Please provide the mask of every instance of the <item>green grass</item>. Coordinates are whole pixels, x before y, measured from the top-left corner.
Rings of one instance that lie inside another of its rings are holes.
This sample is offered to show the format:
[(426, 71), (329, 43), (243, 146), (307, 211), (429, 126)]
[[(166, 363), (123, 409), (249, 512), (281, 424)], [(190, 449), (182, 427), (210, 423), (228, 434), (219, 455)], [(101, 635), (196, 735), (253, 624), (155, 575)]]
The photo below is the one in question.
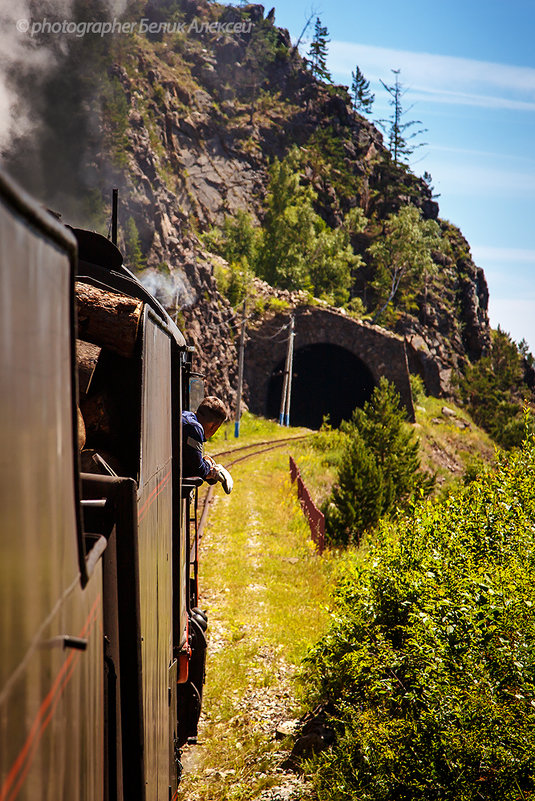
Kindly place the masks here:
[[(276, 451), (241, 464), (234, 469), (234, 492), (228, 497), (219, 493), (203, 539), (200, 582), (203, 595), (201, 604), (208, 609), (210, 636), (201, 734), (202, 746), (197, 746), (186, 758), (186, 776), (182, 785), (181, 798), (217, 801), (257, 798), (263, 789), (274, 785), (281, 779), (276, 769), (292, 745), (274, 740), (274, 729), (279, 722), (299, 716), (302, 712), (297, 676), (301, 659), (327, 628), (329, 617), (327, 606), (334, 573), (340, 560), (339, 554), (332, 553), (320, 558), (310, 540), (310, 532), (290, 483), (287, 452)], [(261, 424), (262, 437), (267, 429)]]
[[(490, 463), (494, 460), (495, 446), (488, 434), (476, 425), (466, 410), (457, 406), (453, 402), (431, 397), (426, 397), (419, 400), (416, 406), (416, 431), (420, 439), (423, 467), (431, 471), (436, 471), (438, 488), (450, 485), (462, 476), (472, 463), (479, 461)], [(445, 407), (455, 413), (454, 417), (445, 415), (441, 410)]]
[(267, 440), (274, 440), (311, 433), (309, 429), (296, 427), (282, 427), (275, 421), (256, 416), (248, 412), (243, 412), (240, 423), (240, 435), (237, 439), (234, 434), (235, 430), (235, 423), (234, 419), (225, 422), (210, 440), (206, 448), (208, 453), (223, 451)]

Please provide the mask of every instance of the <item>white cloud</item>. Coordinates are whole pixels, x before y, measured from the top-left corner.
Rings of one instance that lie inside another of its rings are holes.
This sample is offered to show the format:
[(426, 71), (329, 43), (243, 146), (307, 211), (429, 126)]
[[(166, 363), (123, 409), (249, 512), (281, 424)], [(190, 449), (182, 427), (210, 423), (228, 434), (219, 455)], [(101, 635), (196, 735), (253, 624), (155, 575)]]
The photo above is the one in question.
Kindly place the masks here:
[(422, 99), (439, 103), (456, 104), (535, 111), (535, 69), (457, 57), (392, 49), (339, 41), (333, 41), (330, 46), (329, 67), (331, 71), (343, 75), (349, 83), (351, 74), (357, 63), (369, 81), (376, 83), (381, 79), (390, 84), (394, 78), (390, 69), (400, 69), (403, 84), (411, 89), (411, 98), (415, 99), (415, 93), (421, 93)]
[(535, 194), (535, 172), (501, 169), (492, 165), (492, 161), (487, 165), (479, 165), (472, 163), (463, 164), (459, 162), (434, 160), (427, 166), (433, 176), (438, 190), (444, 195), (450, 197), (460, 194), (478, 197), (484, 195), (496, 197), (521, 197), (533, 198)]
[(443, 153), (459, 155), (466, 155), (471, 157), (484, 158), (489, 158), (495, 160), (509, 160), (515, 162), (521, 161), (525, 163), (529, 162), (535, 164), (535, 158), (530, 157), (529, 154), (513, 152), (500, 152), (484, 150), (480, 150), (472, 148), (453, 147), (437, 144), (430, 143), (427, 148), (430, 153)]
[(505, 263), (524, 264), (533, 264), (535, 267), (535, 249), (506, 248), (474, 245), (471, 248), (474, 258), (479, 261), (488, 261)]

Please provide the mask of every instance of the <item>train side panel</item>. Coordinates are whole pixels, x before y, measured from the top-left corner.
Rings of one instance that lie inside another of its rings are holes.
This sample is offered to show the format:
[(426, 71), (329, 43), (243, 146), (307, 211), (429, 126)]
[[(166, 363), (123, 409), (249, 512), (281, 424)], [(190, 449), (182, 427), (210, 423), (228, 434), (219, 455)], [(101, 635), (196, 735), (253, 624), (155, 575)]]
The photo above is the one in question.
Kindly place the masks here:
[(139, 491), (138, 524), (142, 650), (145, 759), (147, 801), (166, 801), (169, 797), (169, 704), (172, 669), (172, 532), (173, 518), (172, 495), (173, 486), (171, 378), (171, 340), (146, 307), (144, 326), (142, 413), (142, 472)]
[(81, 581), (85, 563), (78, 513), (74, 432), (73, 339), (73, 283), (74, 239), (2, 177), (0, 181), (0, 696), (0, 800), (7, 801), (18, 799), (73, 801), (103, 798), (102, 743), (103, 739), (102, 622), (101, 573), (99, 564), (83, 590)]

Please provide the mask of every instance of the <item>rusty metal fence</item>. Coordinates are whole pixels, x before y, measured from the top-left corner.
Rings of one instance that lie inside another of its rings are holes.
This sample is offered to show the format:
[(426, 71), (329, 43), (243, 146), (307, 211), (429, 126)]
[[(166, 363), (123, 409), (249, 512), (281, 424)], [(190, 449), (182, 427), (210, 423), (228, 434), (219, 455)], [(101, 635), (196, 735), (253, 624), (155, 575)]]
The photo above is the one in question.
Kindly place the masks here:
[(300, 472), (291, 454), (289, 458), (290, 468), (290, 475), (292, 483), (297, 482), (297, 486), (298, 498), (304, 513), (309, 523), (312, 539), (318, 549), (320, 555), (323, 553), (325, 541), (325, 519), (323, 514), (317, 507), (312, 499), (308, 490), (301, 477)]

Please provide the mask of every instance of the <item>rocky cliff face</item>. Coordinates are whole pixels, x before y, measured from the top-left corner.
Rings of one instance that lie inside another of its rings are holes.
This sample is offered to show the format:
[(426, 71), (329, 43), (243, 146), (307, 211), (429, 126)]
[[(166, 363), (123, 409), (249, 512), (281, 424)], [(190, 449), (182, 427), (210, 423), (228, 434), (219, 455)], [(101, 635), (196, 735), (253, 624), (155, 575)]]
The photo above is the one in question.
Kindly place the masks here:
[[(87, 187), (95, 186), (95, 176), (107, 175), (120, 189), (120, 219), (128, 265), (135, 267), (184, 328), (198, 355), (198, 367), (206, 374), (208, 391), (220, 394), (231, 404), (236, 383), (235, 312), (217, 290), (213, 268), (214, 257), (205, 252), (199, 235), (241, 208), (262, 221), (270, 160), (283, 157), (294, 143), (310, 156), (302, 176), (317, 192), (316, 209), (330, 226), (337, 227), (349, 209), (358, 205), (376, 224), (408, 202), (416, 204), (427, 218), (438, 219), (439, 208), (425, 182), (393, 163), (377, 128), (352, 110), (346, 87), (326, 86), (312, 77), (286, 31), (275, 27), (273, 10), (266, 17), (262, 6), (225, 7), (205, 0), (178, 0), (167, 4), (182, 27), (175, 32), (118, 39), (108, 64), (106, 92), (94, 103), (86, 126), (80, 104), (75, 137), (88, 139), (72, 148), (73, 162), (82, 163)], [(484, 274), (471, 261), (468, 245), (458, 230), (442, 222), (451, 244), (449, 256), (437, 255), (438, 277), (419, 299), (419, 312), (402, 316), (395, 330), (406, 337), (411, 368), (423, 376), (429, 390), (437, 394), (451, 393), (451, 374), (468, 359), (477, 359), (489, 347), (488, 295)], [(54, 99), (77, 63), (74, 55), (55, 84)], [(56, 110), (47, 123), (50, 129), (68, 124), (69, 114)], [(147, 5), (145, 11), (151, 20), (168, 22), (159, 4)], [(366, 232), (352, 242), (363, 256), (374, 235)], [(92, 52), (95, 80), (89, 81), (85, 67), (83, 92), (90, 83), (98, 84), (98, 61)], [(70, 184), (77, 184), (82, 173), (65, 164), (63, 172), (75, 175)], [(49, 150), (44, 154), (49, 174), (54, 173)], [(355, 287), (357, 294), (365, 295), (366, 285)], [(95, 121), (100, 120), (100, 139)]]

